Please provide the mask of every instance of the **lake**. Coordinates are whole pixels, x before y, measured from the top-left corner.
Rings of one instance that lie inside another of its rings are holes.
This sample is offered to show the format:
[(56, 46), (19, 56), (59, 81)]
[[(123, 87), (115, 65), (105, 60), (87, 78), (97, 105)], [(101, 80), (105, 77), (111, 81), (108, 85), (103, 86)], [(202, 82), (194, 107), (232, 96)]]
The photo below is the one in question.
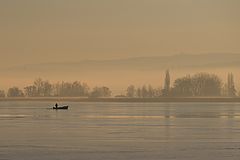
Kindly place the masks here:
[(22, 102), (11, 101), (7, 102), (0, 102), (0, 160), (41, 160), (45, 159), (54, 160), (160, 160), (158, 159), (167, 160), (235, 160), (240, 160), (240, 103), (106, 103), (76, 102), (64, 103), (70, 106), (70, 110), (55, 110), (49, 109), (53, 104), (50, 102)]

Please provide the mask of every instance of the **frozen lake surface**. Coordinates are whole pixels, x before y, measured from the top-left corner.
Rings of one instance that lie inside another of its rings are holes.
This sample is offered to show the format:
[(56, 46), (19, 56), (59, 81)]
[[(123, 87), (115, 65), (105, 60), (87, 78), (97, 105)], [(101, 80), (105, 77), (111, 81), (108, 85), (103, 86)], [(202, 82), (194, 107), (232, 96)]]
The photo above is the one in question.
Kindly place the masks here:
[(77, 103), (73, 102), (69, 103), (70, 109), (65, 111), (60, 109), (59, 111), (48, 109), (52, 104), (49, 102), (0, 102), (0, 160), (106, 160), (240, 160), (240, 103)]

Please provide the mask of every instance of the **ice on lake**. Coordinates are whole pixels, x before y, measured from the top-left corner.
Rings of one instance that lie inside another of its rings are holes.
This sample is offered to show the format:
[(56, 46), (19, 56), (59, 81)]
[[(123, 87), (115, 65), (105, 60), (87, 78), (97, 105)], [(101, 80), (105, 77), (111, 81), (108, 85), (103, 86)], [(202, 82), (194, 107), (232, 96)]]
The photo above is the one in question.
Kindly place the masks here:
[(49, 109), (53, 104), (50, 102), (0, 102), (0, 159), (9, 160), (40, 160), (44, 159), (55, 160), (160, 160), (171, 160), (175, 159), (180, 160), (239, 160), (240, 156), (240, 103), (88, 103), (79, 103), (75, 102), (67, 103), (71, 108), (68, 110), (55, 110)]

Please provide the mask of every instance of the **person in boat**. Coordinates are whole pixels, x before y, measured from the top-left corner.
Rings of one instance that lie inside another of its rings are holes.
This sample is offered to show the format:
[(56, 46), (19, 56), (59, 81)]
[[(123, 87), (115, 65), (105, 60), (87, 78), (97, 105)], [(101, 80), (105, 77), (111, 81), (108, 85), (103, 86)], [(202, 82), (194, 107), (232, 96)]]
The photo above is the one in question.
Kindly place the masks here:
[(56, 102), (55, 107), (58, 108), (58, 104)]

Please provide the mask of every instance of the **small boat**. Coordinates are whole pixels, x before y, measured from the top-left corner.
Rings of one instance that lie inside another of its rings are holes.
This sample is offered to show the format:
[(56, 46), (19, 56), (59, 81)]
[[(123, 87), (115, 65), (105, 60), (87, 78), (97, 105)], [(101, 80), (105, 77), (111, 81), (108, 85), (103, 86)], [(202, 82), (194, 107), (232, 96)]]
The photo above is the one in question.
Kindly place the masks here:
[(54, 106), (53, 109), (59, 110), (57, 109), (67, 110), (68, 108), (68, 106), (60, 106), (58, 107)]

